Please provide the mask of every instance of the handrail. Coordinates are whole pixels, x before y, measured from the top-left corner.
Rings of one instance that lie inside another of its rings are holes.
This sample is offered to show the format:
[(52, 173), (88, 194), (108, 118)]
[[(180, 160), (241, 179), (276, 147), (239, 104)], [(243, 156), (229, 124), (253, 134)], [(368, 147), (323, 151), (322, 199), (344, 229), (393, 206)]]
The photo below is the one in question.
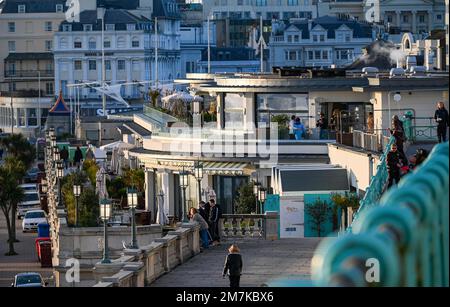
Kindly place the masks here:
[(353, 234), (346, 234), (337, 238), (328, 238), (320, 243), (311, 262), (312, 279), (315, 286), (357, 286), (361, 287), (376, 286), (388, 287), (405, 286), (409, 287), (422, 286), (449, 287), (449, 281), (449, 173), (449, 142), (435, 146), (426, 161), (413, 172), (405, 176), (399, 184), (384, 194), (380, 201), (371, 206), (365, 205), (353, 228)]
[(363, 198), (360, 202), (360, 206), (355, 214), (351, 223), (347, 228), (347, 232), (352, 232), (353, 223), (363, 211), (372, 206), (379, 200), (383, 192), (387, 182), (388, 177), (386, 160), (387, 154), (391, 146), (395, 141), (395, 137), (391, 136), (385, 148), (384, 152), (381, 156), (379, 165), (377, 166), (377, 170), (376, 174), (372, 177), (369, 185)]

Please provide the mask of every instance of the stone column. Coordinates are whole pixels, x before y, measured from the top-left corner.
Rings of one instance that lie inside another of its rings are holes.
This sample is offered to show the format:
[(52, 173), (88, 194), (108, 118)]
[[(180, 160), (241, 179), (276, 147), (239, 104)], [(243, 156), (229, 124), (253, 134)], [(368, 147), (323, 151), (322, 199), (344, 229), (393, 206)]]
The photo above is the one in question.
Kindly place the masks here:
[(264, 235), (266, 240), (275, 240), (279, 239), (278, 233), (279, 227), (279, 216), (278, 212), (274, 211), (266, 211), (265, 215), (264, 224)]
[(155, 178), (153, 170), (147, 169), (145, 169), (145, 210), (148, 211), (152, 211), (152, 217), (155, 217), (156, 212), (155, 211), (155, 206), (156, 208), (155, 201)]

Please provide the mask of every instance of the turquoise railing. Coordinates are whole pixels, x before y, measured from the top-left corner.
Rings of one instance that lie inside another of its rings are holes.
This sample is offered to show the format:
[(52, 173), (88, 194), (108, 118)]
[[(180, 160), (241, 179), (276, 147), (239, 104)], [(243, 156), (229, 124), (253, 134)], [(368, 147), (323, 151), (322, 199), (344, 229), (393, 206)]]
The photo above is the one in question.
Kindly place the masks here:
[(353, 232), (336, 238), (328, 238), (320, 243), (312, 260), (312, 283), (317, 286), (434, 286), (449, 286), (449, 146), (448, 142), (435, 146), (426, 161), (414, 171), (403, 178), (398, 186), (392, 188), (385, 193), (377, 204), (363, 210), (353, 226)]
[[(388, 174), (386, 160), (387, 153), (389, 152), (391, 145), (395, 142), (395, 138), (391, 136), (388, 143), (387, 143), (384, 151), (380, 158), (380, 163), (378, 164), (376, 172), (374, 176), (372, 176), (370, 183), (363, 198), (360, 202), (360, 205), (356, 213), (354, 214), (353, 221), (355, 221), (361, 213), (375, 204), (379, 200), (385, 189), (387, 182), (388, 178)], [(353, 222), (347, 227), (347, 232), (352, 232)]]

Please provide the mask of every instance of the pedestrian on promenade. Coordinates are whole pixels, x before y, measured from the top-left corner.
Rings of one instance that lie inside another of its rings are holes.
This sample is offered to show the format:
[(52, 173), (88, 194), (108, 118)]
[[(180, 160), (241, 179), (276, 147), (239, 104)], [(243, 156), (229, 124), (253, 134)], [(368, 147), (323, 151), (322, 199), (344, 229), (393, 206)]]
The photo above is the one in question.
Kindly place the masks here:
[(209, 216), (206, 211), (205, 207), (206, 203), (204, 201), (200, 201), (199, 204), (198, 209), (198, 213), (202, 216), (205, 221), (208, 221), (209, 217)]
[(438, 141), (439, 143), (444, 142), (446, 142), (447, 129), (449, 126), (449, 114), (447, 110), (446, 110), (443, 102), (438, 102), (437, 106), (437, 110), (435, 112), (434, 118), (437, 124), (438, 124), (437, 129)]
[(305, 132), (305, 130), (304, 126), (301, 121), (299, 117), (298, 116), (295, 120), (294, 127), (294, 132), (296, 141), (297, 140), (302, 140), (303, 136)]
[(367, 120), (367, 133), (372, 134), (374, 133), (374, 119), (373, 112), (369, 112)]
[(80, 167), (80, 163), (83, 158), (83, 155), (81, 150), (79, 146), (77, 146), (77, 147), (74, 154), (74, 162), (76, 167), (78, 168)]
[(223, 279), (228, 273), (231, 288), (238, 288), (239, 286), (243, 263), (242, 258), (239, 247), (234, 244), (228, 249), (229, 253), (226, 257), (224, 266), (223, 271)]
[(395, 137), (395, 142), (399, 156), (403, 164), (404, 165), (408, 165), (408, 160), (404, 152), (404, 147), (403, 149), (404, 141), (406, 140), (404, 132), (400, 125), (399, 121), (394, 121), (393, 119), (392, 125), (393, 123), (393, 127), (390, 130), (391, 135)]
[(328, 121), (325, 117), (324, 113), (320, 113), (320, 117), (318, 121), (316, 122), (316, 126), (320, 128), (320, 134), (319, 138), (322, 139), (327, 139), (328, 137)]
[(392, 144), (391, 149), (388, 153), (386, 157), (386, 161), (388, 173), (388, 188), (389, 188), (393, 185), (394, 181), (397, 185), (400, 179), (400, 168), (401, 168), (399, 155), (396, 144)]
[(208, 248), (209, 244), (208, 228), (209, 228), (208, 224), (205, 219), (201, 216), (196, 208), (191, 207), (189, 212), (190, 220), (191, 222), (195, 222), (199, 223), (200, 227), (200, 238), (202, 243), (202, 247), (204, 248)]
[(69, 153), (66, 146), (64, 146), (60, 153), (60, 157), (62, 161), (63, 159), (64, 165), (64, 166), (67, 170), (68, 166), (68, 163)]
[(398, 115), (393, 115), (392, 120), (392, 126), (396, 125), (397, 124), (404, 133), (404, 131), (403, 122), (399, 119)]
[(297, 116), (293, 115), (292, 114), (291, 119), (289, 122), (289, 139), (293, 140), (294, 138), (295, 140), (294, 126), (296, 117)]
[(220, 207), (216, 204), (214, 199), (211, 199), (210, 202), (211, 207), (210, 212), (209, 218), (210, 228), (210, 233), (213, 241), (213, 245), (217, 245), (220, 244), (219, 223), (219, 221), (221, 217), (221, 211)]

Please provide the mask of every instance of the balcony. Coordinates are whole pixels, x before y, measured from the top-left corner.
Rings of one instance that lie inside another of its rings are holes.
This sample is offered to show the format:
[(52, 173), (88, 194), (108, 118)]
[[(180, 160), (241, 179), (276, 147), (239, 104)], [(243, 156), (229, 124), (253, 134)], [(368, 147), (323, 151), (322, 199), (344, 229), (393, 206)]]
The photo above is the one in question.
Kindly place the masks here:
[(39, 70), (41, 71), (33, 70), (5, 70), (5, 77), (6, 79), (10, 78), (19, 79), (30, 79), (47, 78), (54, 78), (54, 70)]

